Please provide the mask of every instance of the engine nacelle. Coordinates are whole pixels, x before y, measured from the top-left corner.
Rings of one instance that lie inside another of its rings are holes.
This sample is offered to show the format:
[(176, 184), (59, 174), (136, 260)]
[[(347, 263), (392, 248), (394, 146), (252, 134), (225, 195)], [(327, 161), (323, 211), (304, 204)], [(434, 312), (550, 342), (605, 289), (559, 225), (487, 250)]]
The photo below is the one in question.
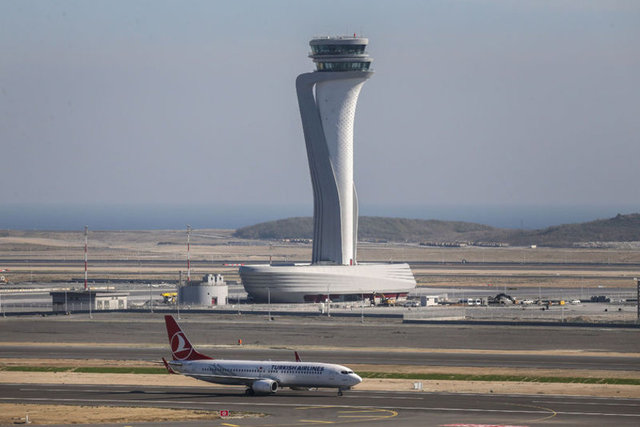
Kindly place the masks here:
[(276, 381), (268, 379), (263, 379), (254, 382), (251, 387), (254, 392), (258, 394), (268, 394), (275, 393), (278, 389), (278, 384)]

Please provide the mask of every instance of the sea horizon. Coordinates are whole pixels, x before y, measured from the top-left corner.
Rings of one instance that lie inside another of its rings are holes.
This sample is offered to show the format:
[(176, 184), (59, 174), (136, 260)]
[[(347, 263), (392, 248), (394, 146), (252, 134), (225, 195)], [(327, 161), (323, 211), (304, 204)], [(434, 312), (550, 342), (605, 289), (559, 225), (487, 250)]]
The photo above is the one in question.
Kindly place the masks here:
[[(61, 231), (82, 229), (86, 225), (93, 230), (137, 230), (182, 229), (188, 224), (197, 229), (235, 229), (263, 222), (301, 216), (312, 216), (312, 205), (297, 205), (275, 206), (271, 205), (155, 204), (48, 204), (26, 203), (0, 206), (0, 229), (19, 230), (40, 230)], [(640, 212), (640, 206), (629, 205), (603, 206), (541, 206), (467, 205), (429, 206), (387, 206), (361, 205), (360, 216), (378, 216), (416, 219), (472, 222), (502, 228), (533, 230), (551, 226), (610, 218), (620, 214)]]

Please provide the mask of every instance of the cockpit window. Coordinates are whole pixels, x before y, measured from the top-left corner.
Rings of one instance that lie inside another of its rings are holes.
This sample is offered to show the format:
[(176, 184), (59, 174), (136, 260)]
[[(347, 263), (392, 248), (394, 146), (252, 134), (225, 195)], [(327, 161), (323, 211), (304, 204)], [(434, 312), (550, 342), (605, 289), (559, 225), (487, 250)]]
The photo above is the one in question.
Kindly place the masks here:
[(348, 371), (341, 371), (341, 374), (348, 374)]

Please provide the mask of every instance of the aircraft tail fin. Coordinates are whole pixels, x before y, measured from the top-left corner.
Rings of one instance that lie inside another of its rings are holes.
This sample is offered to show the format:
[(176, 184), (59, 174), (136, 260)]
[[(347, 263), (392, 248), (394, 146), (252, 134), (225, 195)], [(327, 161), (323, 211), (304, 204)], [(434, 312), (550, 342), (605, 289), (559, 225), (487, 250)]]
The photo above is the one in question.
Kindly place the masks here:
[(196, 351), (180, 327), (171, 315), (165, 315), (165, 323), (172, 352), (173, 360), (197, 360), (212, 359), (212, 358)]
[(294, 351), (295, 358), (296, 362), (301, 362), (301, 359), (297, 351)]

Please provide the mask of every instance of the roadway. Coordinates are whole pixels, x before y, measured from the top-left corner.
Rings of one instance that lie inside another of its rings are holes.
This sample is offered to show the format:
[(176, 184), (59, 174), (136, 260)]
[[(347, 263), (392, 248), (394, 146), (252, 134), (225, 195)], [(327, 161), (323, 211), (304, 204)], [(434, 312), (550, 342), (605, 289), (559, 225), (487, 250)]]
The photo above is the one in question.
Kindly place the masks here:
[[(463, 270), (468, 269), (493, 269), (497, 268), (515, 270), (531, 269), (532, 267), (541, 268), (583, 269), (587, 267), (596, 267), (600, 270), (622, 270), (637, 271), (640, 267), (640, 263), (626, 262), (619, 263), (597, 262), (532, 262), (528, 261), (482, 262), (421, 261), (411, 260), (405, 260), (412, 266), (442, 268), (444, 267)], [(84, 264), (82, 257), (76, 259), (42, 258), (27, 259), (23, 258), (4, 258), (0, 259), (3, 268), (31, 266), (35, 267), (54, 266), (80, 266)], [(184, 268), (185, 260), (181, 259), (159, 259), (131, 258), (111, 258), (107, 259), (101, 258), (90, 259), (93, 265), (108, 264), (136, 266), (166, 266)], [(220, 259), (216, 260), (192, 259), (190, 264), (197, 266), (233, 267), (242, 264), (266, 264), (269, 260), (259, 261), (252, 259)], [(304, 263), (309, 261), (305, 259), (290, 259), (287, 263)], [(369, 262), (364, 259), (359, 262)]]
[[(606, 425), (637, 426), (640, 422), (640, 399), (573, 397), (568, 396), (455, 394), (420, 392), (384, 392), (351, 390), (338, 398), (334, 392), (281, 390), (276, 395), (245, 397), (242, 388), (222, 387), (213, 385), (200, 387), (155, 387), (143, 386), (93, 385), (0, 384), (0, 403), (27, 403), (73, 405), (88, 405), (184, 408), (214, 411), (229, 410), (232, 416), (237, 412), (264, 413), (264, 417), (173, 423), (161, 423), (165, 426), (199, 425), (270, 426), (303, 426), (316, 424), (351, 424), (383, 426), (456, 426), (473, 424), (523, 426), (561, 425), (600, 426)], [(37, 419), (37, 412), (30, 418)]]

